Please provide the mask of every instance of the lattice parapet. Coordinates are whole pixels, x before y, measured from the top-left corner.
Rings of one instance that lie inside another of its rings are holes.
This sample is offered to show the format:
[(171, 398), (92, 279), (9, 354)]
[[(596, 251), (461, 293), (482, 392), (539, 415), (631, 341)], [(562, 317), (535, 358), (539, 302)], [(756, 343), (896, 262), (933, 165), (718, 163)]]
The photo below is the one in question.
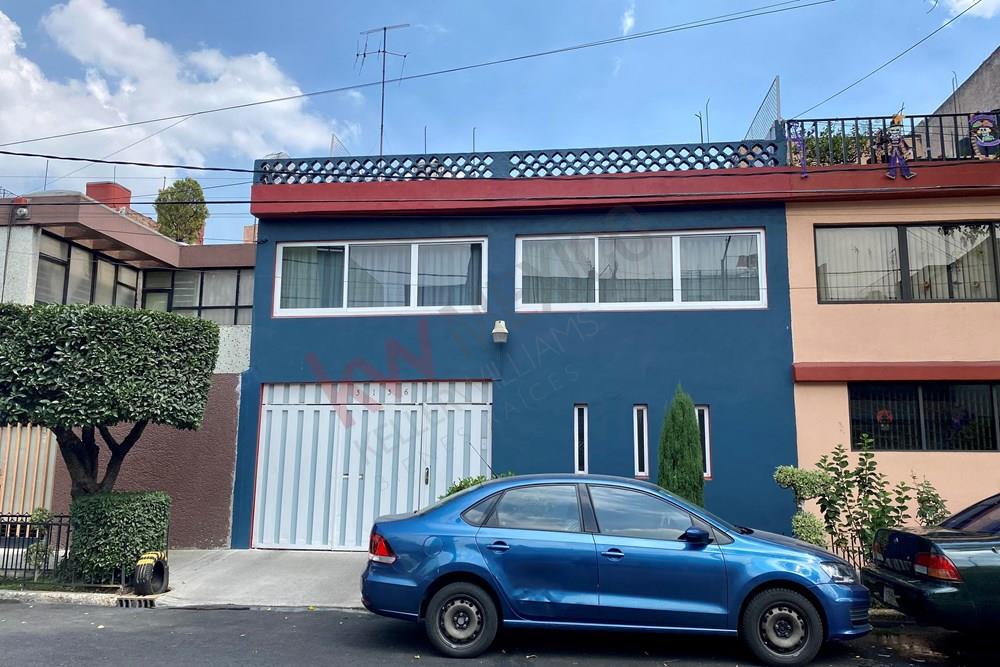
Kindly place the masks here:
[(340, 183), (439, 179), (446, 178), (524, 178), (635, 173), (704, 169), (748, 168), (785, 165), (786, 146), (783, 141), (763, 140), (723, 143), (624, 147), (612, 148), (569, 149), (441, 154), (322, 158), (269, 158), (255, 162), (255, 183), (262, 184)]

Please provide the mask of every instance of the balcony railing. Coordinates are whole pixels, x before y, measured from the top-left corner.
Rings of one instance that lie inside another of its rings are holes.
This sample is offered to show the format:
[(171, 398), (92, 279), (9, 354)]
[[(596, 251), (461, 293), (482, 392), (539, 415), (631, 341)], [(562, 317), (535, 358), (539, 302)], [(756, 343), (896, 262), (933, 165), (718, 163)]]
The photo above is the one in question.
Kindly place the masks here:
[[(888, 148), (887, 133), (892, 121), (892, 116), (786, 120), (784, 136), (788, 141), (788, 164), (800, 167), (804, 156), (807, 166), (849, 164), (879, 164), (888, 162)], [(978, 156), (970, 134), (968, 114), (909, 115), (905, 117), (903, 137), (909, 147), (906, 156), (908, 160), (951, 160), (974, 159)]]
[(727, 142), (597, 148), (536, 150), (503, 152), (447, 153), (358, 157), (274, 158), (255, 161), (255, 181), (259, 184), (345, 183), (463, 178), (476, 179), (526, 178), (656, 172), (707, 169), (751, 168), (785, 165), (786, 148), (783, 140), (764, 139)]

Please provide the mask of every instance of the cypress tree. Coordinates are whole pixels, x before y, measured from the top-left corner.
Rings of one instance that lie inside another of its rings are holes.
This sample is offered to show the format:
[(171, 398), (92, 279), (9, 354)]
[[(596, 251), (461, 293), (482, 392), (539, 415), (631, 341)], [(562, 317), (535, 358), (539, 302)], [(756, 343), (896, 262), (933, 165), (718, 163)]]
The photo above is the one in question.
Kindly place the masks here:
[(659, 443), (659, 455), (658, 482), (661, 487), (699, 506), (703, 505), (703, 489), (704, 483), (702, 453), (698, 423), (694, 405), (690, 396), (678, 385), (673, 399), (665, 416)]

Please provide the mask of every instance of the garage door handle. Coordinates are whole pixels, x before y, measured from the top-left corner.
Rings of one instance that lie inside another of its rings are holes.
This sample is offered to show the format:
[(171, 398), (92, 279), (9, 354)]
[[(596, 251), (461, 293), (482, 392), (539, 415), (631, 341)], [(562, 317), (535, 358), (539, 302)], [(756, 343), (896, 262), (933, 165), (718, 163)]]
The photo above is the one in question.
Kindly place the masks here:
[(506, 552), (510, 549), (509, 545), (501, 541), (497, 541), (487, 546), (488, 549), (495, 552), (500, 553)]
[(611, 560), (619, 560), (623, 558), (625, 554), (619, 549), (613, 548), (606, 551), (602, 552), (602, 556), (603, 556)]
[(424, 484), (427, 485), (429, 484), (429, 467), (426, 467), (424, 473)]

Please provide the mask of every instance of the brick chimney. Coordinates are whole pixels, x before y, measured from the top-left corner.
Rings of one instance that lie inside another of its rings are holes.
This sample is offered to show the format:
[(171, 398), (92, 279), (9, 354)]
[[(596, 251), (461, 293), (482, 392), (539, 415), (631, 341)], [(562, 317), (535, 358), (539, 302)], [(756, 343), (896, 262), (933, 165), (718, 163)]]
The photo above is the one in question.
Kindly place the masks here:
[(111, 182), (92, 182), (86, 184), (86, 195), (91, 198), (115, 210), (123, 208), (130, 208), (131, 200), (131, 191), (123, 186), (119, 184)]

